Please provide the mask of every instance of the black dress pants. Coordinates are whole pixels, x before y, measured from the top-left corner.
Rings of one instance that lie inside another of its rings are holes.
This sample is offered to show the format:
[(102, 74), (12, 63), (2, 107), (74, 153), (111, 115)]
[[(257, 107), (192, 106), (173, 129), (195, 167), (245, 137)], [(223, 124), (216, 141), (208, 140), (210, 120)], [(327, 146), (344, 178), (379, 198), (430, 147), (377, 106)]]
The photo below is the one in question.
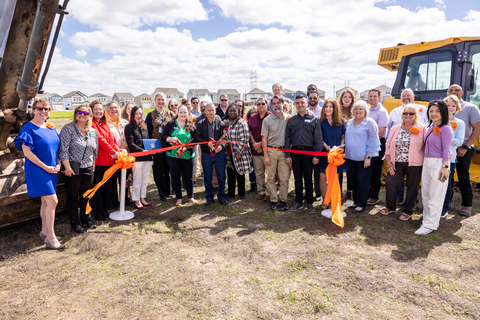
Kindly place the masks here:
[(170, 195), (170, 179), (169, 166), (167, 162), (167, 157), (165, 152), (159, 153), (154, 154), (153, 173), (155, 183), (157, 187), (160, 198), (167, 197)]
[(378, 157), (373, 157), (371, 160), (371, 178), (369, 192), (369, 198), (374, 199), (379, 199), (379, 192), (382, 184), (381, 179), (383, 167), (383, 159), (385, 152), (385, 146), (386, 142), (385, 138), (381, 138), (380, 141), (381, 145), (381, 149)]
[(313, 182), (312, 175), (314, 166), (312, 162), (314, 156), (291, 153), (292, 165), (295, 183), (295, 201), (300, 204), (303, 202), (303, 180), (305, 185), (306, 200), (307, 204), (312, 204), (314, 199), (313, 198)]
[[(235, 189), (236, 183), (238, 186), (238, 195), (241, 196), (245, 195), (245, 175), (242, 175), (238, 173), (236, 169), (232, 169), (228, 167), (227, 168), (228, 192), (228, 196), (232, 198), (235, 197)], [(230, 158), (231, 163), (234, 165), (233, 158), (231, 154), (227, 154)]]
[(469, 171), (472, 159), (475, 154), (474, 148), (469, 148), (464, 156), (462, 157), (457, 156), (457, 163), (456, 168), (458, 179), (458, 185), (461, 192), (462, 197), (462, 201), (461, 206), (464, 207), (471, 207), (473, 200), (473, 192), (471, 184)]
[[(69, 177), (63, 174), (62, 177), (66, 187), (67, 195), (66, 200), (67, 212), (72, 226), (76, 226), (91, 221), (90, 215), (85, 214), (87, 202), (87, 198), (83, 198), (83, 194), (94, 186), (93, 166), (88, 168), (80, 168), (79, 175), (72, 175)], [(80, 208), (80, 218), (78, 211), (79, 206)]]

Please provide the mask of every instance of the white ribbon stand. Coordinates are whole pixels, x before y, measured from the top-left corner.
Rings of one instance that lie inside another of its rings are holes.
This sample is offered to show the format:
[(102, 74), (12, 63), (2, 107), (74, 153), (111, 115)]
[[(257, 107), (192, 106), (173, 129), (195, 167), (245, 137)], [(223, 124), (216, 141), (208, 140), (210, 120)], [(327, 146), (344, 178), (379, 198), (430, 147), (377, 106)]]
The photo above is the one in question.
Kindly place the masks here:
[(109, 217), (111, 220), (118, 221), (124, 221), (132, 219), (135, 217), (134, 213), (130, 211), (125, 211), (125, 195), (126, 173), (126, 169), (122, 169), (121, 172), (121, 176), (120, 205), (120, 209), (121, 210), (110, 213)]
[[(330, 219), (332, 218), (332, 213), (331, 209), (326, 209), (321, 212), (322, 216), (323, 216)], [(343, 210), (342, 212), (343, 218), (346, 218), (347, 215), (346, 214)]]

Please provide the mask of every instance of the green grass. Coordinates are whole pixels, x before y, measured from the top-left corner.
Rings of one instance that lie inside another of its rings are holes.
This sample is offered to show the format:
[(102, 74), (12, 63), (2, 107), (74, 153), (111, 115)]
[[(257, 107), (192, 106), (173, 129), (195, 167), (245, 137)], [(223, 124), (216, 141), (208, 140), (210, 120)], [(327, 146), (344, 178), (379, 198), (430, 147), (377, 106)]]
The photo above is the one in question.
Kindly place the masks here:
[(50, 112), (49, 119), (69, 119), (73, 120), (73, 110), (66, 110), (64, 111), (52, 111)]

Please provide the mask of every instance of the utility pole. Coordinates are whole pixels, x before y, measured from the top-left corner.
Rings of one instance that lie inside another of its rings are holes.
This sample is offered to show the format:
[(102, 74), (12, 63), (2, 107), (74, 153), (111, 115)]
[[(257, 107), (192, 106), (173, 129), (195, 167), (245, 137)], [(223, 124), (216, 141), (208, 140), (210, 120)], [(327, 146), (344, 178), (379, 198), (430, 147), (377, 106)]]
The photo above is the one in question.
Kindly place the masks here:
[(258, 75), (256, 69), (255, 71), (251, 71), (251, 80), (250, 78), (251, 85), (251, 89), (256, 88), (257, 86)]

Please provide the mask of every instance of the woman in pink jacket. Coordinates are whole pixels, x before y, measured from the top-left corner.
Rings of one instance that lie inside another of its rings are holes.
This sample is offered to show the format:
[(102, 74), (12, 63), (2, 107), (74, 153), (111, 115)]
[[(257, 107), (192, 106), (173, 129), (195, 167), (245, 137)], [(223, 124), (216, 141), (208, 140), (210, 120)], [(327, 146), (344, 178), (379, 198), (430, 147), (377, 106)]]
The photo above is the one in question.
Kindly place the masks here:
[(418, 116), (416, 106), (411, 104), (404, 106), (401, 116), (402, 123), (393, 127), (390, 132), (386, 143), (385, 160), (388, 171), (386, 182), (386, 207), (381, 210), (381, 214), (386, 215), (396, 211), (396, 191), (406, 175), (407, 192), (403, 207), (403, 212), (399, 219), (404, 221), (410, 219), (413, 212), (421, 178), (422, 168), (424, 157), (424, 144), (423, 140), (426, 130), (425, 126), (418, 123)]

